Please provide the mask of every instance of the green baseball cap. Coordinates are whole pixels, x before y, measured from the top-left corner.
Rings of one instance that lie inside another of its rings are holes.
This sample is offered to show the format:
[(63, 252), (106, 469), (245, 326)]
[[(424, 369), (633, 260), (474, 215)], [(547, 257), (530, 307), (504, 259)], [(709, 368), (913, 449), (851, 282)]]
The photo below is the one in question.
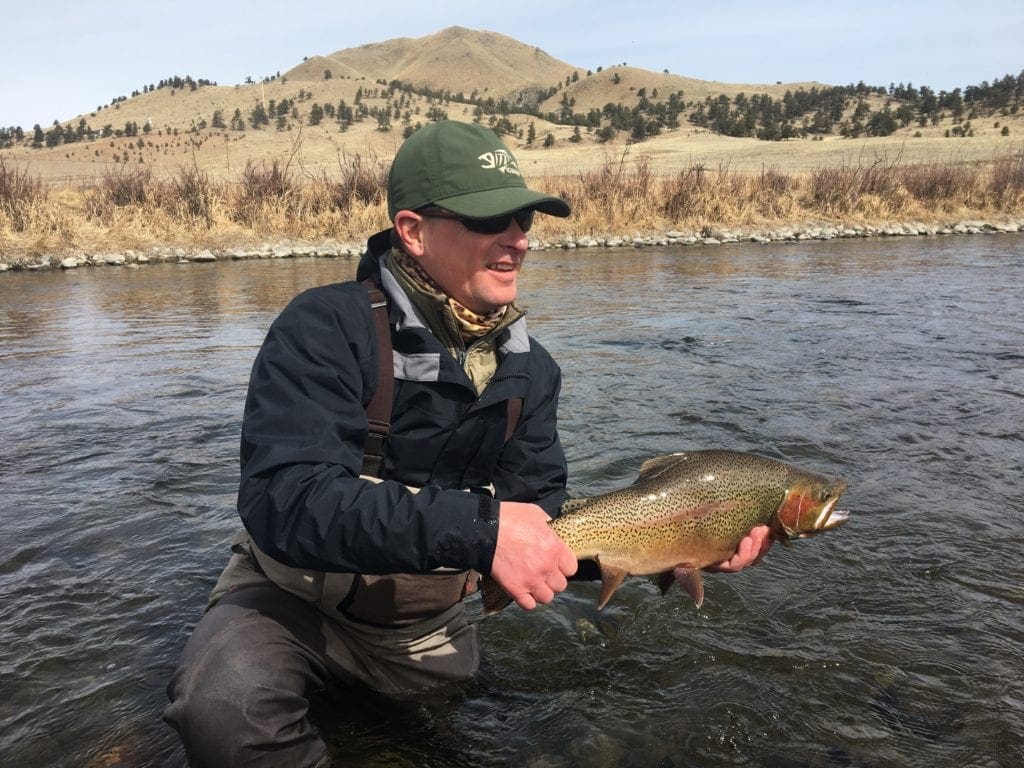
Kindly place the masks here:
[(432, 204), (468, 218), (486, 218), (504, 215), (525, 208), (531, 208), (553, 216), (566, 217), (571, 213), (569, 204), (561, 198), (529, 189), (523, 179), (515, 158), (492, 130), (478, 124), (453, 121), (439, 121), (418, 130), (401, 145), (390, 168), (387, 186), (389, 217), (393, 220), (399, 210), (415, 210)]

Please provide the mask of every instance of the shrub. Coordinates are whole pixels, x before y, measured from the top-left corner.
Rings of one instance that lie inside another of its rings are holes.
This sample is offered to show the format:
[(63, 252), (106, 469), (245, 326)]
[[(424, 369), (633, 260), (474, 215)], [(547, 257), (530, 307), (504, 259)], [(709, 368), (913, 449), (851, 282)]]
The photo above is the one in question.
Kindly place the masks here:
[(105, 172), (101, 180), (99, 187), (101, 195), (106, 202), (118, 207), (124, 207), (132, 205), (141, 205), (146, 202), (148, 189), (152, 175), (150, 169), (127, 169), (127, 157), (125, 162), (115, 170)]
[(978, 173), (974, 168), (962, 165), (947, 164), (943, 165), (926, 165), (910, 166), (899, 169), (898, 178), (907, 191), (917, 200), (931, 204), (949, 200), (964, 200), (972, 198), (978, 181)]
[(1019, 153), (1015, 156), (999, 158), (993, 165), (989, 189), (995, 205), (1004, 210), (1012, 210), (1024, 204), (1024, 155)]
[(235, 201), (231, 216), (237, 222), (257, 229), (271, 224), (276, 215), (287, 210), (287, 205), (294, 192), (295, 184), (288, 169), (275, 158), (269, 166), (264, 162), (258, 165), (251, 160), (247, 161), (240, 180), (240, 191)]
[(40, 178), (30, 178), (27, 169), (8, 168), (0, 156), (0, 215), (10, 220), (13, 229), (17, 232), (23, 232), (28, 228), (31, 210), (46, 198), (45, 188)]
[(183, 166), (167, 185), (169, 196), (164, 198), (163, 207), (179, 217), (202, 225), (208, 228), (213, 224), (213, 190), (207, 174), (196, 167)]

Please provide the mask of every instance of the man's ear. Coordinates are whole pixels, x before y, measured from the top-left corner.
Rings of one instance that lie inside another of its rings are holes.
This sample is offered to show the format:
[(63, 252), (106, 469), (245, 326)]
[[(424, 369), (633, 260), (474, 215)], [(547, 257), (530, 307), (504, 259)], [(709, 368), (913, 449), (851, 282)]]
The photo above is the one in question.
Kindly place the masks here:
[(410, 255), (416, 257), (421, 256), (423, 252), (423, 217), (411, 211), (403, 210), (396, 213), (393, 224), (395, 233), (403, 248)]

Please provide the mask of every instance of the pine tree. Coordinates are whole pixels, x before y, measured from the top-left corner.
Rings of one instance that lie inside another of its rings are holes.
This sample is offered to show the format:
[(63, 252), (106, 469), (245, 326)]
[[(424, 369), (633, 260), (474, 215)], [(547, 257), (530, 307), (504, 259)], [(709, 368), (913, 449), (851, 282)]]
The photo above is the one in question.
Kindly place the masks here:
[(250, 112), (250, 122), (254, 128), (258, 129), (265, 125), (269, 125), (269, 118), (267, 115), (262, 103), (257, 103)]

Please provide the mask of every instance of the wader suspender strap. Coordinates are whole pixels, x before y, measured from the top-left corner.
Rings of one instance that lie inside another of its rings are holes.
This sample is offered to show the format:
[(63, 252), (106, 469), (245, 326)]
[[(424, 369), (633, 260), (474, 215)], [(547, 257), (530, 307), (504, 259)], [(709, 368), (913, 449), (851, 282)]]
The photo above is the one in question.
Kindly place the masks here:
[(390, 421), (393, 402), (394, 381), (393, 358), (387, 300), (374, 279), (370, 278), (361, 282), (367, 292), (378, 345), (378, 378), (376, 390), (366, 407), (369, 428), (365, 442), (361, 474), (381, 478), (387, 439), (390, 431)]
[[(361, 475), (382, 478), (383, 464), (387, 441), (390, 431), (390, 420), (393, 403), (394, 381), (393, 357), (387, 299), (374, 278), (368, 278), (361, 283), (367, 291), (378, 345), (378, 382), (376, 390), (366, 407), (368, 422), (368, 431), (365, 443)], [(507, 417), (504, 444), (510, 440), (521, 417), (523, 398), (515, 397), (507, 400)]]

